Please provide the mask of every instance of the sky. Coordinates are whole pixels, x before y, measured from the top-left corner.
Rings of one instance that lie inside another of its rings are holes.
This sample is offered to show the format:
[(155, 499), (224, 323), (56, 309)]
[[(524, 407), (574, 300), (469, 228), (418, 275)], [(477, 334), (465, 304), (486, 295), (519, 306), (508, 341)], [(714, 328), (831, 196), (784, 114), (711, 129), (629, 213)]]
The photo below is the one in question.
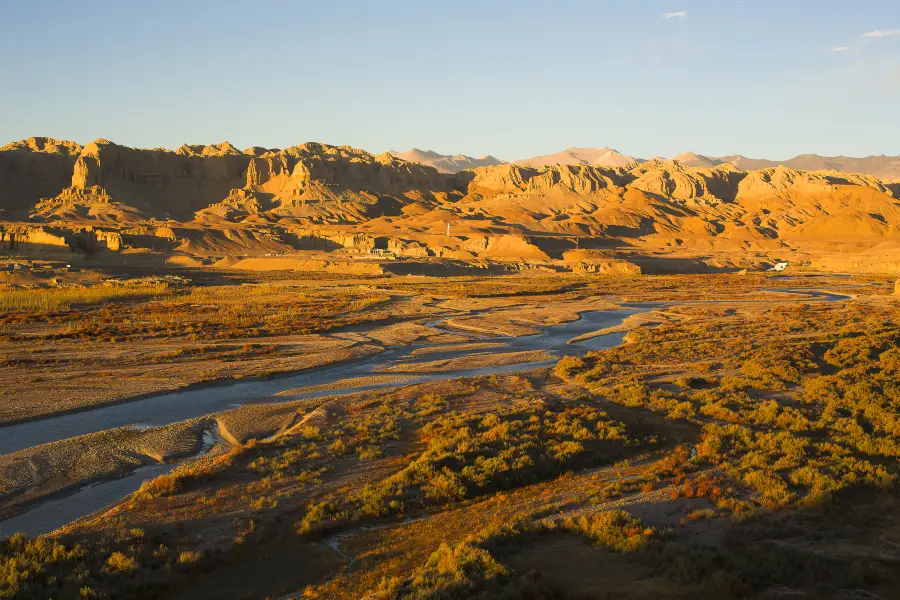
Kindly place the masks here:
[(686, 151), (718, 156), (738, 153), (757, 158), (784, 159), (800, 153), (859, 156), (900, 153), (900, 0), (443, 0), (282, 0), (156, 0), (152, 2), (46, 0), (0, 2), (0, 144), (37, 135), (86, 142), (102, 137), (129, 146), (175, 148), (183, 144), (229, 142), (242, 149), (251, 145), (281, 148), (310, 141), (353, 146), (376, 152), (417, 148), (472, 155), (490, 154), (509, 160), (556, 152), (569, 147), (612, 147), (635, 157), (670, 156)]

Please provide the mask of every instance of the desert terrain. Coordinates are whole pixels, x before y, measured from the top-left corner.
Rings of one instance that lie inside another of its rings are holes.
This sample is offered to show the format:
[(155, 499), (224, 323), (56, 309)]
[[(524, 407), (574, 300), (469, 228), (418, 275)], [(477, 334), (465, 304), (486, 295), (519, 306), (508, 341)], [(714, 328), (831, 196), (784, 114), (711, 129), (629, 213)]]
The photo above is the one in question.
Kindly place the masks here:
[[(72, 267), (106, 265), (152, 268), (203, 267), (249, 271), (291, 270), (362, 275), (471, 275), (528, 270), (585, 273), (648, 273), (723, 272), (770, 268), (780, 262), (828, 272), (896, 273), (900, 264), (897, 242), (899, 219), (896, 197), (900, 189), (891, 156), (871, 164), (844, 160), (795, 162), (742, 170), (742, 161), (694, 160), (694, 155), (639, 161), (607, 149), (578, 149), (507, 164), (488, 158), (437, 168), (389, 153), (374, 155), (351, 147), (309, 143), (282, 149), (250, 148), (239, 150), (227, 142), (209, 146), (185, 145), (175, 150), (128, 148), (100, 138), (86, 145), (47, 138), (31, 138), (0, 147), (0, 242), (11, 260), (2, 276), (9, 284), (29, 284), (58, 275), (43, 271), (41, 261), (54, 259)], [(434, 163), (425, 152), (410, 152), (409, 157)], [(846, 166), (867, 165), (867, 172), (848, 172)]]
[(0, 148), (0, 598), (522, 598), (894, 598), (900, 585), (898, 369), (900, 364), (896, 282), (900, 268), (900, 183), (878, 174), (746, 164), (696, 155), (645, 161), (590, 148), (514, 162), (421, 152), (374, 155), (353, 148), (310, 143), (281, 150), (220, 145), (141, 150), (100, 140), (87, 144), (32, 137)]

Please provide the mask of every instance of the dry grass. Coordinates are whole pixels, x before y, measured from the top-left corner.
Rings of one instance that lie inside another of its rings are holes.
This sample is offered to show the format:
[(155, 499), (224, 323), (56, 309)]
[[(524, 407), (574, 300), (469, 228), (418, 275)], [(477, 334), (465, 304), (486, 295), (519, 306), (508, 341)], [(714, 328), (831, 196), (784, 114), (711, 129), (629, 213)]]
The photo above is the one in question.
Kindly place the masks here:
[(0, 311), (13, 312), (51, 312), (68, 311), (75, 305), (86, 305), (126, 299), (151, 298), (170, 294), (170, 287), (165, 283), (158, 283), (130, 286), (109, 286), (99, 285), (86, 287), (20, 289), (12, 289), (0, 288)]

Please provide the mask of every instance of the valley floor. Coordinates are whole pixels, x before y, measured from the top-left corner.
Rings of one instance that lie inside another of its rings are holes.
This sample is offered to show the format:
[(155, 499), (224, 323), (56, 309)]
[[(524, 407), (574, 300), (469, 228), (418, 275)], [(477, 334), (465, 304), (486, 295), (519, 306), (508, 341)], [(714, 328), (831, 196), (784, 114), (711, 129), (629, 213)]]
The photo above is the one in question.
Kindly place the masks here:
[[(85, 483), (116, 481), (146, 466), (165, 465), (168, 472), (147, 480), (131, 494), (44, 537), (16, 535), (0, 542), (0, 598), (262, 598), (893, 598), (900, 589), (900, 501), (898, 497), (900, 328), (892, 281), (877, 277), (722, 275), (612, 277), (593, 275), (529, 274), (484, 278), (281, 276), (185, 269), (180, 279), (132, 278), (96, 291), (3, 290), (0, 417), (0, 517), (21, 517), (50, 500), (75, 498)], [(127, 414), (189, 386), (179, 411), (218, 396), (237, 406), (213, 404), (188, 418), (104, 428), (107, 406)], [(76, 414), (94, 425), (72, 436)]]

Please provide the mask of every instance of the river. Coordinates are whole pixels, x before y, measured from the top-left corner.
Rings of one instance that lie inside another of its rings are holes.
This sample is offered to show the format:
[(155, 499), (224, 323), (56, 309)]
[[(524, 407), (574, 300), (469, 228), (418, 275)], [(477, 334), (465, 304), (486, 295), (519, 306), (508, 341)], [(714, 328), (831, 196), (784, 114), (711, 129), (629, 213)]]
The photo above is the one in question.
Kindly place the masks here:
[[(562, 357), (615, 347), (623, 342), (624, 333), (612, 333), (570, 343), (574, 338), (603, 329), (620, 325), (627, 317), (673, 303), (629, 303), (616, 310), (582, 312), (576, 320), (546, 328), (538, 334), (515, 337), (509, 336), (480, 338), (502, 345), (489, 350), (493, 353), (544, 350), (554, 358), (545, 361), (427, 373), (418, 372), (416, 366), (420, 363), (463, 356), (482, 350), (452, 347), (470, 343), (415, 344), (390, 348), (374, 356), (346, 361), (276, 378), (202, 387), (36, 420), (0, 428), (0, 455), (55, 441), (123, 426), (157, 427), (217, 413), (252, 402), (275, 402), (337, 395), (397, 386), (391, 382), (338, 390), (323, 390), (277, 397), (279, 393), (298, 388), (336, 383), (346, 379), (386, 374), (381, 369), (400, 364), (403, 370), (393, 370), (390, 374), (404, 377), (403, 385), (442, 380), (518, 372), (550, 366)], [(21, 531), (33, 535), (48, 533), (72, 521), (110, 505), (136, 490), (142, 482), (172, 470), (177, 465), (161, 464), (142, 467), (121, 478), (91, 484), (38, 503), (26, 512), (0, 523), (0, 537)], [(848, 296), (820, 291), (774, 289), (769, 291), (805, 295), (816, 301), (844, 301)], [(448, 347), (443, 351), (412, 355), (416, 350), (435, 346)], [(437, 328), (441, 323), (429, 323)]]

